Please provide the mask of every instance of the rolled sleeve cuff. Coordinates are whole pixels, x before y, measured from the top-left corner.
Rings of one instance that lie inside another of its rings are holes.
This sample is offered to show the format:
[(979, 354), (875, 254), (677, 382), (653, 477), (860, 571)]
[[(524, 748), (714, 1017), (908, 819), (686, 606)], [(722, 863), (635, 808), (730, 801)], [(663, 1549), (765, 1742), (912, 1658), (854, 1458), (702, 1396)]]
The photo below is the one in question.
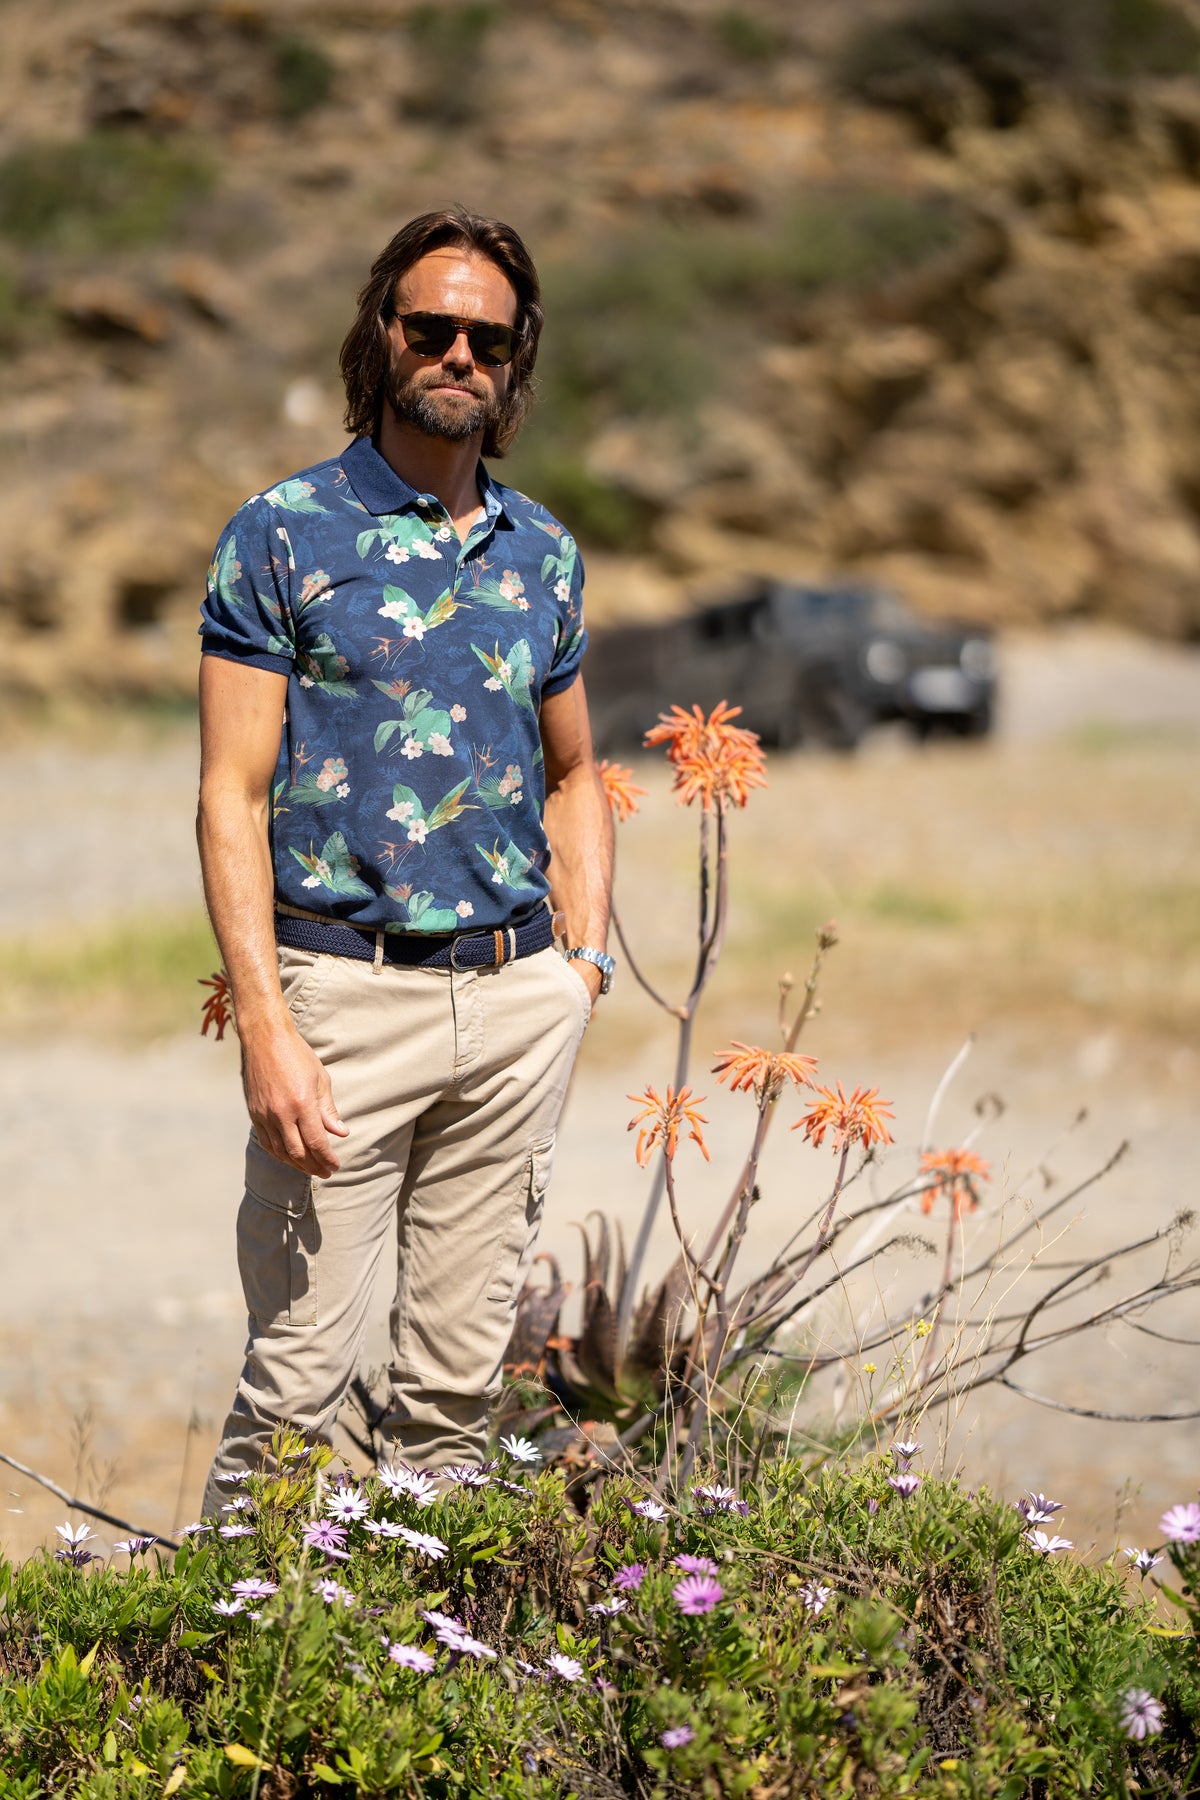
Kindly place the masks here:
[(211, 643), (203, 642), (202, 654), (282, 674), (286, 677), (292, 674), (294, 667), (293, 660), (289, 657), (261, 651), (242, 651), (218, 642)]

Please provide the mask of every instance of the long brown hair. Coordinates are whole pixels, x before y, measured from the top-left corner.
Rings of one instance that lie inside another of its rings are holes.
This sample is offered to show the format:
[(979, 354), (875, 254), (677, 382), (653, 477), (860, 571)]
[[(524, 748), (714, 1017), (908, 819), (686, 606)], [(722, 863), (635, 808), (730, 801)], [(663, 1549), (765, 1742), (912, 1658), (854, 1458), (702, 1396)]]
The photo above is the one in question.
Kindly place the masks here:
[(371, 267), (369, 279), (357, 297), (358, 313), (340, 349), (340, 367), (347, 397), (344, 425), (356, 436), (372, 436), (378, 427), (384, 380), (390, 357), (389, 336), (381, 315), (389, 307), (398, 281), (415, 263), (432, 251), (446, 246), (474, 252), (490, 259), (510, 281), (517, 298), (516, 328), (521, 338), (510, 365), (510, 377), (499, 418), (487, 429), (482, 447), (484, 456), (502, 457), (514, 440), (532, 401), (532, 377), (544, 318), (537, 270), (519, 234), (505, 223), (453, 207), (422, 214), (408, 223), (393, 237)]

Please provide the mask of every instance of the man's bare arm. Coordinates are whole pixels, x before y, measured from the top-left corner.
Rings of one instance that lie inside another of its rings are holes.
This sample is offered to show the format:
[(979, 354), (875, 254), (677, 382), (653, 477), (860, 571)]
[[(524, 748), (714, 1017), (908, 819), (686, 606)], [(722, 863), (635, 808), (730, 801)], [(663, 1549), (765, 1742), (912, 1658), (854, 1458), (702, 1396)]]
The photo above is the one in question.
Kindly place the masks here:
[(201, 774), (197, 832), (207, 908), (231, 985), (242, 1058), (247, 1107), (259, 1142), (270, 1154), (310, 1175), (327, 1177), (339, 1166), (327, 1134), (346, 1135), (324, 1068), (294, 1026), (280, 989), (274, 934), (274, 883), (268, 831), (271, 789), (278, 753), (287, 683), (282, 674), (208, 655), (202, 658), (200, 684)]
[[(609, 917), (613, 862), (613, 830), (610, 806), (594, 761), (583, 681), (578, 678), (570, 687), (542, 701), (539, 723), (545, 759), (546, 793), (545, 825), (551, 851), (550, 879), (553, 904), (565, 913), (569, 944), (605, 949)], [(601, 971), (583, 961), (573, 961), (571, 966), (596, 999), (601, 983)]]

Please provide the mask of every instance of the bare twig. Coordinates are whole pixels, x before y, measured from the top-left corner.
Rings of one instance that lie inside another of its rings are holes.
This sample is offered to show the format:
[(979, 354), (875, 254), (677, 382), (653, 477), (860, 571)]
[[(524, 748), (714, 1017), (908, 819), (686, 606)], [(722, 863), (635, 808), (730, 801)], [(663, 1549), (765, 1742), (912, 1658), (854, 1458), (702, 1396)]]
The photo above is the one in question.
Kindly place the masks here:
[(84, 1513), (135, 1536), (153, 1537), (156, 1542), (169, 1549), (178, 1550), (180, 1545), (168, 1537), (151, 1532), (69, 1493), (49, 1478), (25, 1465), (6, 1453), (0, 1451), (0, 1461), (42, 1486), (64, 1502), (68, 1509)]

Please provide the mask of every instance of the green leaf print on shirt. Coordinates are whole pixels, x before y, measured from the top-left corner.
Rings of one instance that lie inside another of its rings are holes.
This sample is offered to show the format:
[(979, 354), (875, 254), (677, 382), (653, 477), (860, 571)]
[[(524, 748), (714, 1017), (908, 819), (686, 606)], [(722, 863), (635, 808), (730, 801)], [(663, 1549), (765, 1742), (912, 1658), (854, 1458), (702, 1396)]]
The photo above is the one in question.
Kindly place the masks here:
[(407, 842), (422, 844), (428, 835), (457, 820), (468, 810), (479, 810), (474, 806), (462, 803), (461, 797), (471, 781), (469, 776), (443, 796), (427, 814), (416, 792), (401, 783), (393, 787), (393, 804), (386, 814), (387, 818), (405, 826)]
[(526, 640), (520, 639), (502, 656), (497, 642), (491, 655), (476, 645), (471, 646), (474, 653), (490, 672), (483, 685), (494, 691), (504, 690), (513, 701), (531, 712), (535, 711), (531, 693), (534, 674), (530, 646)]
[(514, 890), (533, 889), (536, 884), (524, 878), (532, 866), (531, 860), (515, 845), (510, 842), (501, 850), (497, 839), (490, 851), (476, 842), (475, 849), (493, 870), (491, 881), (498, 885), (503, 884)]
[(316, 687), (332, 697), (357, 698), (357, 690), (347, 678), (350, 669), (346, 658), (339, 654), (328, 633), (320, 633), (309, 647), (296, 649), (296, 662), (301, 671), (300, 684), (304, 688)]
[(321, 806), (347, 799), (350, 793), (347, 765), (341, 756), (335, 755), (325, 759), (320, 771), (305, 770), (288, 790), (287, 798), (294, 803)]
[(407, 921), (391, 921), (384, 926), (385, 933), (403, 933), (416, 928), (425, 933), (454, 932), (462, 922), (453, 908), (433, 905), (433, 893), (426, 891), (412, 892), (411, 887), (402, 884), (394, 886), (388, 885), (384, 889), (390, 898), (407, 909)]
[(351, 856), (342, 832), (334, 832), (325, 841), (319, 855), (311, 850), (307, 855), (290, 846), (290, 854), (310, 872), (301, 885), (308, 889), (321, 887), (338, 894), (370, 899), (373, 890), (357, 877), (355, 860)]
[[(428, 750), (432, 755), (451, 756), (453, 751), (450, 741), (452, 722), (449, 712), (432, 706), (432, 694), (429, 690), (417, 689), (404, 696), (401, 703), (402, 717), (381, 722), (374, 735), (374, 749), (379, 754), (399, 731), (404, 737), (403, 754), (414, 760)], [(387, 696), (393, 694), (393, 684), (373, 681), (372, 685)]]
[(505, 569), (500, 580), (481, 583), (469, 590), (469, 597), (472, 602), (507, 611), (529, 611), (530, 603), (525, 594), (522, 578), (517, 571)]
[(305, 514), (325, 515), (327, 510), (313, 499), (316, 489), (314, 484), (294, 477), (265, 492), (263, 497), (271, 504), (283, 510)]
[(231, 533), (220, 546), (208, 571), (208, 588), (210, 593), (215, 593), (226, 603), (238, 609), (245, 609), (246, 601), (236, 584), (242, 575), (242, 567), (238, 557), (235, 536)]
[[(359, 533), (355, 543), (358, 556), (365, 559), (376, 546), (384, 547), (384, 556), (389, 563), (399, 566), (413, 559), (436, 561), (441, 559), (443, 553), (424, 521), (412, 515), (390, 515), (375, 526)], [(455, 535), (449, 526), (441, 527), (436, 535), (443, 542), (447, 542)]]
[(426, 611), (422, 612), (416, 601), (399, 586), (388, 585), (383, 588), (384, 604), (377, 609), (381, 617), (400, 622), (403, 637), (421, 641), (426, 634), (447, 621), (461, 607), (465, 610), (465, 603), (457, 600), (449, 589), (445, 589)]

